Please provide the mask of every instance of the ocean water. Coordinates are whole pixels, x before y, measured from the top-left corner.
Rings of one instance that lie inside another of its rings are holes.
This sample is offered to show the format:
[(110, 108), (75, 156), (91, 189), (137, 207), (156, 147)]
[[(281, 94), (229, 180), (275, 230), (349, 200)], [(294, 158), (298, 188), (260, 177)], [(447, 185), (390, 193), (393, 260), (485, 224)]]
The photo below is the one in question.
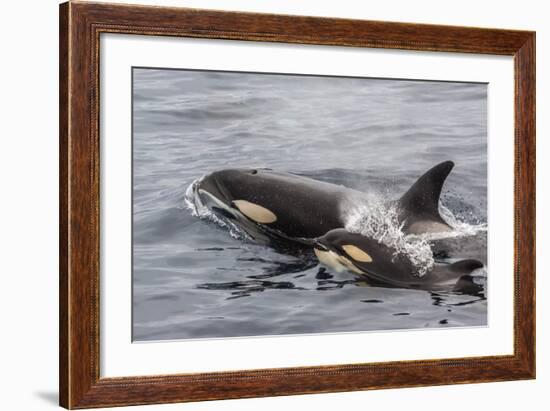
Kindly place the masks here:
[(198, 177), (218, 169), (238, 167), (266, 167), (338, 184), (386, 198), (399, 198), (420, 175), (441, 161), (452, 160), (456, 164), (444, 187), (441, 210), (456, 229), (452, 236), (434, 243), (435, 258), (444, 261), (473, 257), (487, 264), (487, 88), (485, 84), (198, 71), (133, 68), (133, 341), (369, 331), (425, 328), (482, 326), (487, 324), (487, 267), (473, 273), (483, 289), (474, 295), (376, 287), (371, 287), (349, 272), (337, 273), (321, 266), (311, 251), (285, 253), (243, 239), (209, 218), (199, 218), (186, 203), (186, 190)]

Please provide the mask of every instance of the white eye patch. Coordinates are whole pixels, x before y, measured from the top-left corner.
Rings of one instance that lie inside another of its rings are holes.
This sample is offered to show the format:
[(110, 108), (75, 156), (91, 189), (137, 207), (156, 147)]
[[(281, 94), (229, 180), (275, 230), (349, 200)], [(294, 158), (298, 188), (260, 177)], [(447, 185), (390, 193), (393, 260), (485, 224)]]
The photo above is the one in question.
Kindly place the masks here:
[(332, 251), (324, 251), (314, 248), (314, 252), (321, 263), (337, 272), (341, 272), (347, 270), (351, 271), (357, 274), (363, 274), (363, 272), (359, 269), (349, 260), (345, 257), (339, 255)]
[(232, 201), (242, 214), (254, 221), (258, 223), (265, 224), (269, 224), (275, 222), (277, 219), (276, 215), (268, 209), (259, 205), (249, 202), (245, 200), (236, 200)]
[(353, 260), (361, 262), (371, 262), (373, 261), (371, 256), (367, 253), (359, 248), (353, 245), (343, 245), (342, 247), (343, 249)]

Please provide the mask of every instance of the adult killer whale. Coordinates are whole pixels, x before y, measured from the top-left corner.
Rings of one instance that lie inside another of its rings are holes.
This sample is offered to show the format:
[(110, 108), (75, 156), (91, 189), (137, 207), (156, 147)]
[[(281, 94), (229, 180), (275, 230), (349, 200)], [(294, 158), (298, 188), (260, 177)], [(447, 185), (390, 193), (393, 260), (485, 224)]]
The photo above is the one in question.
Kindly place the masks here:
[[(425, 274), (419, 275), (417, 268), (407, 255), (364, 235), (349, 232), (345, 229), (347, 213), (359, 204), (368, 201), (365, 194), (342, 186), (319, 181), (294, 174), (278, 172), (267, 169), (227, 169), (214, 172), (203, 177), (192, 185), (195, 201), (230, 220), (246, 231), (255, 241), (270, 242), (281, 239), (312, 247), (320, 262), (336, 271), (347, 270), (359, 275), (373, 285), (430, 290), (450, 290), (473, 294), (480, 290), (480, 286), (474, 283), (471, 273), (484, 265), (479, 261), (470, 259), (447, 263), (435, 262)], [(387, 206), (397, 208), (398, 221), (404, 233), (411, 234), (450, 231), (451, 227), (439, 215), (439, 199), (444, 182), (454, 165), (450, 160), (435, 166), (419, 178), (400, 199), (388, 202)]]
[(360, 234), (348, 232), (344, 229), (336, 229), (330, 231), (315, 241), (314, 251), (320, 262), (336, 271), (350, 271), (366, 279), (369, 284), (403, 288), (423, 289), (432, 291), (443, 290), (449, 290), (472, 294), (478, 292), (482, 287), (475, 283), (471, 274), (474, 270), (483, 267), (483, 263), (474, 259), (467, 259), (449, 263), (434, 262), (433, 266), (422, 275), (418, 275), (414, 264), (407, 255), (398, 252), (393, 248)]
[[(266, 242), (273, 238), (289, 240), (311, 246), (313, 240), (322, 236), (332, 230), (345, 227), (347, 214), (360, 204), (369, 202), (364, 193), (343, 186), (320, 181), (290, 173), (278, 172), (268, 169), (227, 169), (213, 172), (199, 179), (192, 187), (201, 204), (233, 221), (248, 233), (254, 240)], [(439, 214), (439, 199), (444, 182), (454, 165), (450, 160), (435, 166), (420, 177), (400, 199), (390, 202), (387, 207), (394, 206), (398, 213), (398, 220), (405, 234), (417, 234), (433, 232), (452, 231), (450, 227)]]

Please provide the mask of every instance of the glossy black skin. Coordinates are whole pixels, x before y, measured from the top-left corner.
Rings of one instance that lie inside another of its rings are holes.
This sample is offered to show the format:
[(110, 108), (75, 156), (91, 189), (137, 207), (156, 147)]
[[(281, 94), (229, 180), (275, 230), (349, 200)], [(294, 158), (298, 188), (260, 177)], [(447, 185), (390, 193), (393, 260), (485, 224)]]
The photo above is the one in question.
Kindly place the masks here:
[[(436, 262), (432, 269), (422, 276), (415, 275), (417, 268), (404, 254), (396, 253), (396, 250), (377, 241), (356, 233), (351, 233), (343, 229), (336, 229), (317, 239), (314, 247), (322, 251), (331, 250), (337, 254), (345, 257), (355, 265), (372, 284), (401, 288), (410, 288), (434, 291), (439, 290), (450, 290), (470, 293), (474, 290), (479, 291), (469, 275), (476, 269), (484, 267), (480, 261), (472, 259), (463, 260), (450, 264)], [(363, 262), (354, 260), (343, 248), (344, 245), (353, 245), (368, 253), (372, 258), (372, 262)]]
[[(307, 243), (331, 230), (345, 227), (344, 215), (352, 208), (367, 202), (365, 194), (340, 185), (332, 184), (289, 173), (277, 172), (267, 169), (227, 169), (214, 172), (202, 178), (196, 187), (202, 200), (214, 211), (226, 217), (239, 220), (239, 224), (255, 239), (265, 240), (265, 235), (303, 243)], [(454, 165), (452, 161), (445, 161), (435, 166), (422, 175), (400, 199), (390, 202), (387, 206), (394, 206), (399, 212), (398, 218), (405, 233), (419, 233), (451, 230), (438, 213), (439, 199), (444, 182)], [(236, 213), (229, 212), (213, 202), (204, 192), (209, 193), (227, 206), (236, 210), (233, 200), (245, 200), (268, 209), (278, 217), (276, 222), (269, 224), (257, 224)]]
[(415, 228), (415, 223), (422, 222), (426, 223), (425, 226), (436, 224), (438, 228), (434, 231), (452, 229), (441, 217), (439, 213), (439, 200), (444, 182), (454, 166), (453, 161), (446, 161), (436, 165), (422, 175), (396, 203), (397, 206), (400, 210), (399, 219), (403, 226), (403, 232), (414, 233), (418, 234), (426, 231), (426, 228), (423, 229)]
[[(280, 173), (265, 169), (228, 169), (214, 172), (204, 177), (198, 184), (197, 189), (206, 191), (236, 211), (233, 200), (244, 200), (267, 208), (277, 216), (277, 221), (269, 224), (260, 224), (239, 220), (239, 224), (254, 237), (254, 231), (259, 231), (291, 240), (307, 243), (333, 229), (344, 227), (343, 215), (346, 209), (361, 201), (366, 201), (363, 193), (338, 185), (327, 183), (288, 173)], [(237, 218), (214, 204), (210, 198), (199, 192), (200, 198), (212, 209), (228, 218)]]

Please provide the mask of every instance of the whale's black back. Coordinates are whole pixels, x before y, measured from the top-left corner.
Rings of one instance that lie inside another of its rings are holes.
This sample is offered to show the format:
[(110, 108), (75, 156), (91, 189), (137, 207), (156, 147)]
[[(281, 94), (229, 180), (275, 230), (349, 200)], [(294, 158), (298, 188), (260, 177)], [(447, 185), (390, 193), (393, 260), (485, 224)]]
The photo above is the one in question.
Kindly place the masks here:
[(287, 237), (302, 238), (316, 238), (333, 229), (344, 227), (344, 209), (351, 197), (360, 197), (362, 194), (341, 186), (322, 182), (305, 177), (288, 173), (278, 173), (270, 171), (254, 170), (247, 172), (236, 170), (233, 172), (225, 172), (217, 177), (221, 186), (226, 188), (225, 194), (230, 201), (245, 200), (268, 209), (276, 215), (277, 220), (268, 225), (269, 229), (282, 233)]

